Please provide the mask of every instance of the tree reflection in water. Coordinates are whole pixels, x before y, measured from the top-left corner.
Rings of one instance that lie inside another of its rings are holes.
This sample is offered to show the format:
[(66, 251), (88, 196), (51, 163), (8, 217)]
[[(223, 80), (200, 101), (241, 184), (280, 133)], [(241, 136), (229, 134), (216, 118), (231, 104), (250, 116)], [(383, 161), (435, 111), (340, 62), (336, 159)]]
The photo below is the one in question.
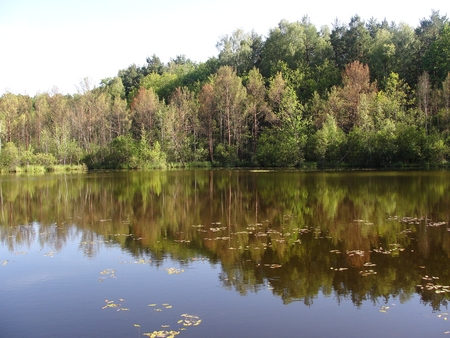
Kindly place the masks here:
[(232, 170), (188, 170), (180, 171), (124, 172), (33, 176), (9, 176), (0, 182), (1, 213), (0, 240), (12, 252), (16, 246), (37, 241), (51, 245), (59, 251), (69, 239), (81, 234), (80, 249), (89, 257), (95, 256), (104, 245), (118, 244), (137, 258), (144, 256), (156, 261), (168, 256), (183, 263), (201, 258), (221, 264), (220, 280), (223, 286), (244, 294), (258, 291), (267, 286), (286, 303), (299, 300), (310, 306), (319, 294), (332, 295), (338, 303), (349, 298), (357, 307), (367, 300), (383, 303), (393, 297), (404, 303), (416, 293), (421, 295), (422, 302), (437, 310), (446, 305), (450, 293), (443, 287), (450, 284), (448, 215), (450, 174), (446, 172), (299, 172), (293, 171), (259, 172)]

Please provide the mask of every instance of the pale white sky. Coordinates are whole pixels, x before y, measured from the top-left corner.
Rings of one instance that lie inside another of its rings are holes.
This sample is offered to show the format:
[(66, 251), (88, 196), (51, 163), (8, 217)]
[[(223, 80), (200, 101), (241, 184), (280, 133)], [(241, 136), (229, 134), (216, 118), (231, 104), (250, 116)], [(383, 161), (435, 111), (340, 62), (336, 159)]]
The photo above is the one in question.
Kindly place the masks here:
[(199, 62), (218, 55), (216, 44), (220, 37), (240, 28), (247, 32), (253, 30), (264, 36), (283, 19), (298, 21), (306, 14), (318, 29), (325, 24), (331, 27), (336, 18), (341, 22), (347, 24), (352, 16), (357, 14), (366, 21), (373, 17), (380, 21), (385, 18), (390, 22), (404, 22), (415, 28), (421, 19), (430, 17), (432, 9), (439, 10), (441, 15), (450, 15), (450, 0), (409, 1), (387, 0), (370, 1), (338, 0), (271, 0), (79, 0), (0, 0), (0, 95), (7, 91), (34, 96), (38, 92), (51, 91), (54, 86), (62, 93), (76, 93), (78, 84), (87, 76), (96, 86), (103, 78), (116, 76), (118, 71), (134, 63), (140, 66), (145, 64), (146, 57), (155, 54), (165, 62), (182, 54), (195, 61)]

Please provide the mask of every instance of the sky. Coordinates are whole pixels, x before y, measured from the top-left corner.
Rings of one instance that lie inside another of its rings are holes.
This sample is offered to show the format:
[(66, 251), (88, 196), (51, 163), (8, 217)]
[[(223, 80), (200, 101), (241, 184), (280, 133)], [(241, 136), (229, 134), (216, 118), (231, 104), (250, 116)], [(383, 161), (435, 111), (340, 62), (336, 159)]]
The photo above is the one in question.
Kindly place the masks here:
[(147, 56), (157, 55), (164, 63), (181, 54), (196, 62), (201, 62), (218, 55), (216, 44), (222, 36), (229, 35), (238, 28), (248, 32), (254, 31), (264, 36), (283, 19), (293, 22), (301, 20), (306, 14), (318, 29), (325, 25), (331, 28), (336, 19), (345, 25), (356, 14), (366, 21), (372, 18), (398, 23), (402, 22), (417, 28), (421, 19), (430, 17), (432, 10), (439, 10), (441, 15), (450, 15), (450, 0), (432, 0), (416, 2), (392, 0), (365, 1), (335, 0), (307, 1), (297, 0), (105, 0), (0, 0), (0, 95), (6, 92), (33, 95), (45, 92), (56, 92), (64, 94), (73, 94), (77, 92), (83, 79), (88, 78), (92, 86), (97, 86), (102, 79), (116, 76), (119, 70), (134, 64), (141, 66), (145, 64)]

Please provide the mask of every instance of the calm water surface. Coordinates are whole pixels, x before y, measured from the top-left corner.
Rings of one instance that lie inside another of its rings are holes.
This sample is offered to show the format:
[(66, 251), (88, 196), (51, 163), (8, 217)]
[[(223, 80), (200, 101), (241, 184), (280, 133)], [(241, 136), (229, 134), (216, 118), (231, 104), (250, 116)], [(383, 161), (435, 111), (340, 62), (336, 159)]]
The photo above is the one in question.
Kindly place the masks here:
[(200, 337), (440, 337), (450, 332), (450, 233), (448, 229), (450, 197), (450, 173), (445, 171), (401, 172), (322, 172), (196, 170), (29, 176), (2, 176), (0, 180), (0, 337), (131, 337), (156, 336), (155, 331), (162, 331), (159, 336)]

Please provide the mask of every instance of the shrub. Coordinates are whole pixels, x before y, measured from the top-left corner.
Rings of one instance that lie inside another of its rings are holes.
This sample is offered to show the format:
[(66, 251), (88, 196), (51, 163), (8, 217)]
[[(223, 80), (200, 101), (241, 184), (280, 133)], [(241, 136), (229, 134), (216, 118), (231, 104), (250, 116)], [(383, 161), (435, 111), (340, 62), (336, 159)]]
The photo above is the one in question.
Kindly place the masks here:
[(10, 142), (7, 142), (1, 151), (0, 156), (0, 167), (9, 171), (16, 171), (16, 167), (21, 164), (20, 163), (20, 159), (18, 150), (14, 143)]

